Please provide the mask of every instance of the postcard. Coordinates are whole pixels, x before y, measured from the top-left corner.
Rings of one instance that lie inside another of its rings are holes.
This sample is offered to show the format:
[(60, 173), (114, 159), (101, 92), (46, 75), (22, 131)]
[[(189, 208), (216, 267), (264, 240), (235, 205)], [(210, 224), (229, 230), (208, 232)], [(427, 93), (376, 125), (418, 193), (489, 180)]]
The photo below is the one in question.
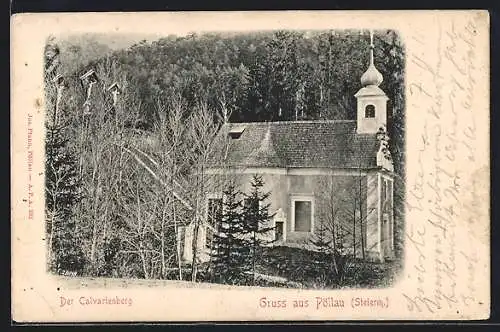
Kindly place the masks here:
[(18, 14), (12, 17), (11, 70), (11, 160), (12, 317), (15, 322), (186, 322), (388, 320), (482, 320), (490, 317), (489, 12), (468, 9), (464, 11), (289, 11)]

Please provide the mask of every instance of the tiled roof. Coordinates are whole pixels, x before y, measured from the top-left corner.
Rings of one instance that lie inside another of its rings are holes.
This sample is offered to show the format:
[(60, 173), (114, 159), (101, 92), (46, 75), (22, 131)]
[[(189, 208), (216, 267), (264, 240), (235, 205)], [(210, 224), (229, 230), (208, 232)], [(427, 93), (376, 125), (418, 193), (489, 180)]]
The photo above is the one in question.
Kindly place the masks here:
[[(256, 167), (316, 167), (339, 168), (371, 168), (376, 167), (376, 156), (379, 146), (375, 134), (356, 134), (356, 120), (345, 120), (337, 121), (331, 120), (329, 121), (299, 121), (279, 122), (231, 123), (223, 125), (218, 135), (218, 142), (225, 147), (219, 162), (212, 161), (213, 166), (220, 163), (229, 166)], [(242, 132), (238, 139), (233, 139), (227, 134), (236, 127)]]

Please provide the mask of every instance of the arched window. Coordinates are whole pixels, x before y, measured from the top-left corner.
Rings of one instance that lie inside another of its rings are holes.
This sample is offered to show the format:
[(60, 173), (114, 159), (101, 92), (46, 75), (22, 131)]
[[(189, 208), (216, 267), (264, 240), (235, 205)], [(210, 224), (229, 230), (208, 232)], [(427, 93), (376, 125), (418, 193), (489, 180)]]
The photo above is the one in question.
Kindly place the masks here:
[(375, 106), (371, 104), (370, 104), (365, 107), (365, 118), (374, 118), (375, 116)]

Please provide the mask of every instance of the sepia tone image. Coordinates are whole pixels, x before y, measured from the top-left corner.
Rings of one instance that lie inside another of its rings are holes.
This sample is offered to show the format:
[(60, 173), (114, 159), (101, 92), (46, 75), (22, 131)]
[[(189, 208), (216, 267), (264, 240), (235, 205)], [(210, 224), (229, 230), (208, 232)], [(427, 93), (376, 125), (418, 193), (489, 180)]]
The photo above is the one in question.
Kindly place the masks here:
[(122, 279), (179, 280), (184, 282), (299, 288), (389, 287), (401, 268), (403, 244), (404, 154), (405, 148), (404, 45), (396, 30), (355, 30), (303, 31), (285, 30), (244, 33), (208, 33), (180, 36), (170, 35), (154, 40), (134, 41), (134, 36), (85, 34), (48, 38), (45, 48), (46, 135), (45, 139), (47, 263), (48, 272), (72, 278), (102, 277)]
[(17, 322), (177, 322), (386, 320), (481, 320), (490, 316), (489, 16), (485, 11), (346, 11), (94, 13), (25, 14), (12, 17), (12, 127), (11, 164), (12, 317)]

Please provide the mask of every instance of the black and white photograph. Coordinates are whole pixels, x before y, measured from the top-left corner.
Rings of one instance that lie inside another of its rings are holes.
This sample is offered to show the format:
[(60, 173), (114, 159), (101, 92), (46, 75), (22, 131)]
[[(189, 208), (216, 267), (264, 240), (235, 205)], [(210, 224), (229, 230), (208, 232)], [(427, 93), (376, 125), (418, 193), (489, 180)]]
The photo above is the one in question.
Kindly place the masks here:
[(153, 40), (118, 34), (51, 36), (45, 46), (46, 140), (46, 215), (48, 272), (65, 276), (127, 278), (297, 288), (387, 287), (398, 274), (402, 255), (405, 135), (404, 44), (396, 30), (346, 30), (312, 31), (279, 30), (272, 31), (170, 35)]

